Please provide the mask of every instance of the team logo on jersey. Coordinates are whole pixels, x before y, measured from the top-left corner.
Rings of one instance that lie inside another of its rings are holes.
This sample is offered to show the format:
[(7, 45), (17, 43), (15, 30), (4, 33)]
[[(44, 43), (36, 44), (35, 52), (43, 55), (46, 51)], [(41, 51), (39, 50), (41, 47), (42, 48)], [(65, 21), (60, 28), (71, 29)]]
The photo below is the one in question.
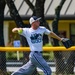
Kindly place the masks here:
[(40, 43), (42, 40), (42, 35), (40, 34), (38, 34), (34, 33), (36, 34), (31, 34), (31, 38), (30, 36), (31, 40), (31, 42), (34, 43)]

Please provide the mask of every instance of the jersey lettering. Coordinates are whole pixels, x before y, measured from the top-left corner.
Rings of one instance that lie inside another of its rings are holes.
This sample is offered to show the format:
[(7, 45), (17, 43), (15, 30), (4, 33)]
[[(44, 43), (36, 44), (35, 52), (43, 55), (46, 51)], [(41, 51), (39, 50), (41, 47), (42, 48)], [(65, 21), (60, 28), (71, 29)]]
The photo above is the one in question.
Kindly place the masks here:
[(34, 43), (38, 43), (42, 42), (42, 36), (43, 35), (39, 34), (34, 33), (36, 34), (31, 34), (31, 38), (30, 36), (31, 40), (31, 41), (34, 45)]

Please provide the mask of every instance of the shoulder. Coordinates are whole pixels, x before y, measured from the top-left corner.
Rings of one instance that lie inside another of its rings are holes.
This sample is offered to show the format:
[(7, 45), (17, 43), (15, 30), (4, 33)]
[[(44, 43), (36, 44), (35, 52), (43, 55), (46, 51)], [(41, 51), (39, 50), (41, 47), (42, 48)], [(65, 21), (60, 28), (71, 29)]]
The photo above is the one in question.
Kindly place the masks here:
[(39, 26), (40, 29), (47, 29), (43, 26)]
[(26, 31), (30, 29), (31, 28), (23, 28), (23, 31)]
[(21, 35), (25, 35), (26, 37), (26, 35), (29, 31), (30, 28), (22, 28), (23, 31), (22, 31)]
[(24, 34), (30, 31), (28, 30), (31, 28), (23, 28), (23, 32)]

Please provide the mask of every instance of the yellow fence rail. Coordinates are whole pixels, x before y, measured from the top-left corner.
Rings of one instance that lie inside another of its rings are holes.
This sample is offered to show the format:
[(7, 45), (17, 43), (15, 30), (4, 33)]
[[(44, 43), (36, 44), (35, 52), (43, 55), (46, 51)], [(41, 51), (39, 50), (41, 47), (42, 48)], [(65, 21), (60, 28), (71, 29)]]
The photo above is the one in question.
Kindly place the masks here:
[[(0, 51), (11, 51), (9, 52), (14, 51), (30, 51), (30, 48), (28, 47), (0, 47)], [(71, 46), (73, 47), (67, 49), (64, 47), (43, 47), (43, 51), (68, 51), (75, 50), (75, 46)]]

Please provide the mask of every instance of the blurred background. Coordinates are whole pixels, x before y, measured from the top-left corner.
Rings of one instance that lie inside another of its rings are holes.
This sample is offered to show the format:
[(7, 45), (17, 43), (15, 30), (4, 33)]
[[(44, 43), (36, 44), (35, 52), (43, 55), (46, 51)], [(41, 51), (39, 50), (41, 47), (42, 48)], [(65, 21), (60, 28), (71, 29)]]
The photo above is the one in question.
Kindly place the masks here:
[[(21, 36), (16, 33), (12, 33), (12, 29), (15, 27), (30, 27), (29, 20), (30, 17), (34, 15), (38, 17), (41, 17), (40, 24), (42, 26), (44, 26), (50, 30), (54, 31), (57, 34), (61, 37), (63, 37), (68, 38), (72, 40), (75, 46), (75, 7), (75, 0), (0, 0), (0, 47), (29, 47), (27, 42), (26, 39), (22, 36)], [(48, 64), (51, 68), (53, 73), (53, 75), (62, 75), (66, 74), (68, 75), (72, 74), (74, 75), (75, 73), (75, 52), (74, 50), (70, 51), (55, 51), (51, 50), (53, 51), (47, 51), (43, 52), (43, 56), (46, 60)], [(28, 54), (29, 56), (29, 51), (14, 51), (14, 53), (12, 48), (12, 52), (8, 51), (2, 52), (0, 50), (0, 75), (9, 75), (14, 71), (16, 70), (28, 61), (29, 59)], [(44, 34), (43, 41), (44, 39), (43, 46), (45, 47), (62, 46), (64, 45), (60, 42), (54, 39), (50, 38), (45, 35)], [(42, 71), (38, 68), (37, 68), (35, 72), (31, 75), (43, 75)], [(38, 71), (40, 72), (37, 72)]]

